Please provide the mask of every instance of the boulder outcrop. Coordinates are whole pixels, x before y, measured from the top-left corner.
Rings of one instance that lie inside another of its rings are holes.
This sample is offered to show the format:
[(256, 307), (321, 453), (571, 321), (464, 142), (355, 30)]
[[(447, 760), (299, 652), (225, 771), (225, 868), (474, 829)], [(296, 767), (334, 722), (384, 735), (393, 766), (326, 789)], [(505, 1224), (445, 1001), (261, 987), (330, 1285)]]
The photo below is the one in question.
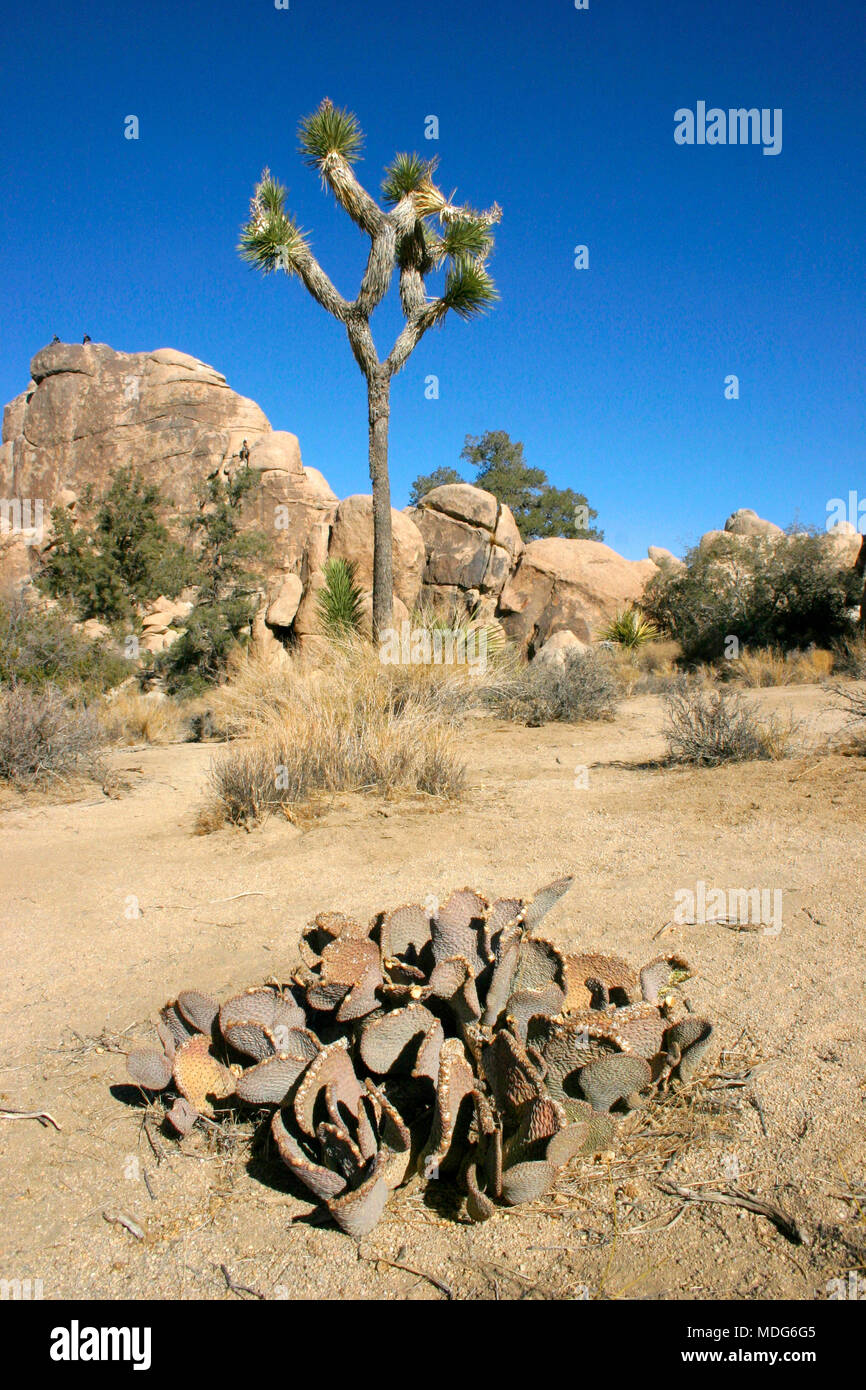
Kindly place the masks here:
[(629, 561), (598, 541), (546, 538), (531, 542), (525, 549), (515, 571), (503, 589), (499, 602), (499, 613), (507, 635), (533, 655), (557, 630), (568, 630), (585, 643), (592, 640), (600, 623), (613, 617), (617, 610), (639, 599), (647, 582), (658, 570), (651, 560)]
[(123, 353), (103, 344), (58, 344), (46, 346), (32, 358), (30, 386), (5, 408), (0, 456), (0, 485), (5, 495), (44, 500), (46, 506), (53, 505), (64, 488), (77, 495), (88, 482), (98, 489), (107, 484), (112, 471), (133, 461), (179, 509), (189, 506), (202, 479), (228, 462), (243, 444), (271, 431), (269, 422), (256, 403), (230, 390), (223, 375), (198, 359), (169, 348), (147, 353)]
[(422, 498), (418, 506), (406, 509), (423, 537), (425, 552), (422, 599), (434, 611), (461, 615), (476, 611), (492, 616), (499, 596), (525, 547), (510, 509), (485, 490), (468, 484), (448, 484), (433, 489)]
[[(319, 522), (332, 519), (338, 501), (318, 469), (304, 467), (297, 438), (287, 432), (274, 430), (257, 404), (230, 389), (224, 376), (202, 361), (174, 349), (125, 354), (101, 343), (47, 345), (31, 359), (31, 384), (4, 409), (0, 470), (0, 496), (41, 502), (47, 537), (50, 509), (60, 501), (74, 510), (77, 498), (89, 484), (97, 495), (106, 489), (115, 470), (133, 465), (160, 493), (175, 516), (193, 508), (199, 487), (212, 474), (240, 466), (243, 445), (248, 447), (250, 466), (261, 470), (261, 484), (246, 512), (245, 525), (262, 529), (272, 540), (272, 582), (279, 586), (287, 573), (300, 571), (309, 531)], [(23, 579), (36, 568), (32, 538), (9, 536), (0, 560), (5, 576)]]
[[(372, 591), (373, 575), (373, 500), (371, 495), (355, 494), (341, 501), (337, 507), (331, 528), (327, 555), (328, 559), (340, 558), (354, 562), (357, 583), (364, 590)], [(393, 591), (410, 612), (417, 604), (425, 562), (425, 545), (423, 536), (411, 517), (392, 508), (393, 566)]]

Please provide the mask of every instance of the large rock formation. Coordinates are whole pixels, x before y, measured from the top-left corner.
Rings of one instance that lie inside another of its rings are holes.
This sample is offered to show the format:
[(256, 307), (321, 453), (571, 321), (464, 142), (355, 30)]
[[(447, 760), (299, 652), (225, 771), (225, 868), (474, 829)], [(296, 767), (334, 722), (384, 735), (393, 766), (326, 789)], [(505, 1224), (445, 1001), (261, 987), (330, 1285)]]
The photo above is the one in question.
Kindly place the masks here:
[(41, 535), (19, 529), (0, 537), (0, 572), (6, 582), (21, 583), (37, 568), (39, 549), (50, 540), (49, 512), (58, 501), (73, 509), (85, 487), (104, 492), (114, 470), (132, 466), (158, 487), (168, 509), (178, 518), (192, 509), (201, 483), (214, 473), (240, 467), (242, 444), (248, 445), (250, 466), (261, 471), (261, 481), (245, 511), (243, 524), (263, 530), (273, 544), (262, 587), (274, 603), (274, 623), (282, 626), (290, 600), (284, 591), (287, 575), (300, 575), (309, 536), (319, 525), (329, 526), (339, 501), (317, 469), (304, 467), (296, 436), (273, 429), (256, 403), (230, 390), (223, 375), (198, 359), (169, 348), (147, 353), (122, 353), (104, 344), (51, 344), (32, 359), (30, 386), (4, 409), (0, 470), (0, 497), (19, 500), (44, 517)]
[(502, 622), (508, 636), (522, 645), (532, 655), (557, 631), (568, 630), (585, 643), (595, 638), (599, 624), (615, 615), (616, 611), (639, 599), (647, 582), (658, 570), (651, 560), (628, 561), (600, 541), (544, 538), (527, 545), (515, 571), (501, 593), (499, 607)]
[(45, 346), (31, 361), (31, 385), (4, 409), (0, 472), (3, 495), (43, 500), (48, 507), (64, 489), (76, 494), (89, 482), (98, 490), (108, 482), (111, 471), (134, 463), (180, 510), (191, 506), (198, 483), (237, 454), (245, 438), (251, 446), (259, 436), (270, 433), (270, 424), (256, 403), (231, 391), (223, 376), (201, 361), (170, 348), (148, 353), (122, 353), (104, 344)]
[(423, 538), (426, 557), (423, 575), (422, 600), (436, 612), (463, 614), (477, 610), (486, 615), (492, 615), (503, 588), (524, 549), (524, 545), (510, 509), (485, 490), (466, 484), (448, 484), (430, 490), (416, 507), (406, 509)]

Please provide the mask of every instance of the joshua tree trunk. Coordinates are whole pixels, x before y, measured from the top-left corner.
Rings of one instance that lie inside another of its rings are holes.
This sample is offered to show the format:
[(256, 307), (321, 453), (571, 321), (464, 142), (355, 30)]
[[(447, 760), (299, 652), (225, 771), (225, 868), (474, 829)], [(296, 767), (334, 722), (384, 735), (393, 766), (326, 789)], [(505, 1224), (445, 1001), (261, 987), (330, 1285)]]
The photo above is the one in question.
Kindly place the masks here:
[(390, 399), (390, 374), (387, 368), (380, 368), (368, 381), (369, 437), (369, 464), (373, 498), (374, 545), (372, 627), (374, 640), (378, 640), (393, 623), (393, 603), (392, 526), (388, 464), (388, 442)]

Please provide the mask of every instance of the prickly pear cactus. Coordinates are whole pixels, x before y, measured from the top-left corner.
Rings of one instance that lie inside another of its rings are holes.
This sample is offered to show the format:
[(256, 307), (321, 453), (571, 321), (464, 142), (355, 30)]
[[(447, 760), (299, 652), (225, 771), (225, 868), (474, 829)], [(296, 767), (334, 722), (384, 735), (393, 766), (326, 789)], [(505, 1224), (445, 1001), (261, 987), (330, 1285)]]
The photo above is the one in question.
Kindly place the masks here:
[(690, 1081), (712, 1043), (712, 1024), (686, 1011), (671, 986), (689, 972), (685, 960), (660, 956), (637, 970), (612, 954), (568, 954), (536, 932), (543, 917), (570, 888), (572, 879), (561, 879), (529, 899), (502, 898), (490, 903), (471, 889), (456, 890), (441, 906), (406, 905), (376, 916), (367, 927), (339, 912), (320, 913), (303, 934), (300, 960), (287, 984), (253, 988), (222, 1003), (196, 990), (184, 991), (161, 1010), (157, 1045), (128, 1055), (128, 1074), (143, 1091), (175, 1093), (166, 1118), (180, 1136), (229, 1108), (270, 1107), (273, 1141), (284, 1163), (328, 1209), (341, 1229), (358, 1238), (373, 1228), (392, 1190), (414, 1176), (458, 1183), (471, 1219), (486, 1220), (500, 1203), (515, 1205), (541, 1197), (570, 1158), (611, 1147), (621, 1112), (644, 1105), (673, 1080)]

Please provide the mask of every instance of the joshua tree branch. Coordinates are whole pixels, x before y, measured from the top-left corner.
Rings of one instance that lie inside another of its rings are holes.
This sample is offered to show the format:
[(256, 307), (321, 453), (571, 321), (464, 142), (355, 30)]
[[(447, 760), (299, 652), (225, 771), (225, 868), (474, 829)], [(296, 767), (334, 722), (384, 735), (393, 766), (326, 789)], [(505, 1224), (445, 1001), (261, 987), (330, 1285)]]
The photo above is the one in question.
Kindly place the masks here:
[(414, 265), (406, 265), (401, 270), (399, 285), (401, 303), (405, 317), (409, 321), (420, 316), (428, 305), (423, 276)]
[(400, 371), (428, 329), (441, 319), (447, 311), (446, 307), (438, 300), (428, 305), (419, 313), (410, 318), (397, 338), (385, 364), (392, 376)]
[(340, 204), (356, 224), (372, 238), (376, 237), (387, 220), (387, 215), (367, 192), (356, 178), (347, 160), (340, 153), (332, 152), (325, 157), (320, 166), (323, 176)]
[(386, 220), (378, 233), (374, 236), (366, 269), (355, 305), (358, 310), (368, 317), (383, 299), (389, 288), (394, 268), (396, 234), (392, 225)]
[(327, 275), (309, 250), (305, 248), (295, 255), (293, 267), (308, 290), (317, 302), (341, 322), (347, 322), (353, 306), (340, 295)]
[(351, 349), (357, 363), (368, 382), (377, 375), (381, 368), (369, 324), (363, 314), (355, 313), (347, 317), (346, 324)]

